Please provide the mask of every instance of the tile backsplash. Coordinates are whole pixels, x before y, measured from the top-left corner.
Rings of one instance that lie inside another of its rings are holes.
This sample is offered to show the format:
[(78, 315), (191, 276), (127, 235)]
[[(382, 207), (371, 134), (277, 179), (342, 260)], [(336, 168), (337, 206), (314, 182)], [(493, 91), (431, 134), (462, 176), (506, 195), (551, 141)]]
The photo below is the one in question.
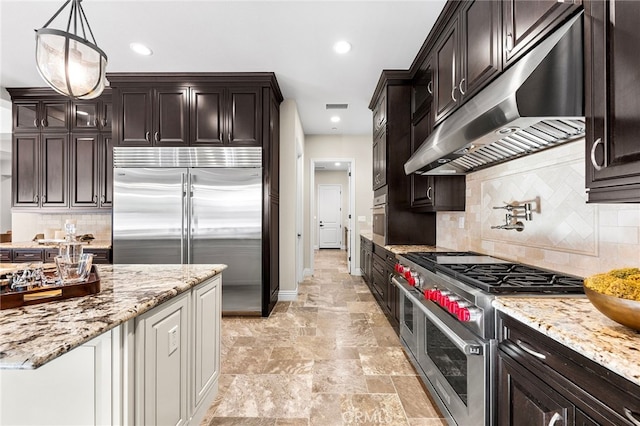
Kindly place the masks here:
[(48, 214), (26, 213), (12, 213), (12, 241), (17, 242), (23, 242), (32, 240), (36, 234), (40, 233), (44, 234), (46, 229), (57, 230), (64, 230), (64, 224), (67, 219), (76, 221), (77, 235), (92, 233), (97, 240), (106, 241), (110, 241), (112, 224), (111, 214), (107, 213), (77, 214)]
[[(584, 139), (570, 143), (467, 175), (466, 212), (438, 212), (438, 221), (437, 246), (458, 250), (471, 250), (576, 275), (586, 276), (620, 267), (631, 266), (640, 267), (640, 204), (587, 204), (585, 186)], [(492, 209), (515, 201), (531, 201), (534, 212), (531, 221), (522, 221), (525, 226), (524, 231), (490, 229), (492, 226), (505, 224), (505, 210)], [(464, 227), (460, 228), (460, 221), (464, 219)]]

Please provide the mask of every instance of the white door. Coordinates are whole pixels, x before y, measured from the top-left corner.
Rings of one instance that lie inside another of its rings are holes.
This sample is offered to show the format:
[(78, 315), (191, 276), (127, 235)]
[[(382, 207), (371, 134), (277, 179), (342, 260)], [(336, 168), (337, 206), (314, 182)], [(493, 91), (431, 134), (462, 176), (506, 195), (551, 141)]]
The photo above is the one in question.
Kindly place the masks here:
[(341, 206), (342, 202), (341, 197), (341, 185), (329, 184), (318, 184), (318, 238), (319, 248), (341, 248), (341, 233), (342, 229), (341, 222)]

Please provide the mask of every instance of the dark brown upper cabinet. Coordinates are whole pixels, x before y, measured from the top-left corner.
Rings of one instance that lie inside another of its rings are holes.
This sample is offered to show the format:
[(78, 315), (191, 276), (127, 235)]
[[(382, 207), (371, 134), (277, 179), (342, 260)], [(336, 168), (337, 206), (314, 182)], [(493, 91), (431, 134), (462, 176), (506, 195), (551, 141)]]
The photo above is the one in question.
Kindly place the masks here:
[(91, 133), (84, 133), (72, 135), (70, 154), (71, 158), (70, 191), (72, 208), (112, 208), (113, 162), (113, 150), (112, 139), (109, 134)]
[(637, 139), (640, 132), (640, 57), (637, 52), (640, 41), (637, 18), (640, 14), (640, 2), (612, 0), (585, 1), (585, 82), (586, 144), (586, 185), (588, 189), (588, 201), (602, 203), (640, 202), (640, 144)]
[[(434, 59), (432, 54), (420, 64), (412, 81), (411, 109), (412, 115), (412, 120), (415, 121), (423, 116), (427, 112), (433, 116), (433, 102), (434, 86), (433, 88), (435, 74), (434, 65)], [(431, 116), (430, 124), (433, 128), (433, 118)]]
[(18, 101), (13, 103), (13, 132), (29, 132), (38, 131), (55, 132), (57, 131), (64, 132), (68, 131), (68, 125), (69, 119), (68, 115), (69, 107), (69, 101), (63, 99), (59, 100), (33, 100), (30, 99)]
[(73, 101), (71, 104), (71, 131), (77, 131), (88, 130), (106, 132), (110, 132), (112, 123), (112, 109), (111, 96), (102, 98), (98, 100), (84, 101)]
[(12, 152), (12, 179), (13, 207), (68, 207), (68, 172), (69, 168), (68, 159), (69, 138), (67, 133), (36, 133), (30, 134), (14, 133)]
[(373, 146), (373, 169), (372, 167), (373, 175), (373, 189), (374, 191), (386, 185), (387, 183), (387, 131), (383, 131), (374, 137)]
[(434, 55), (436, 63), (435, 84), (435, 123), (436, 125), (493, 79), (501, 70), (500, 41), (500, 2), (496, 0), (489, 1), (475, 0), (462, 3), (458, 12), (454, 15), (437, 41)]
[(189, 141), (188, 128), (188, 88), (184, 87), (133, 88), (127, 87), (114, 91), (114, 109), (118, 114), (118, 124), (116, 132), (120, 146), (187, 146)]
[(387, 120), (387, 95), (385, 90), (380, 95), (380, 96), (375, 105), (373, 111), (373, 134), (376, 135), (383, 130), (386, 124)]
[(261, 89), (257, 87), (228, 87), (191, 87), (190, 126), (193, 145), (261, 146), (262, 117)]
[(582, 2), (581, 0), (538, 0), (534, 1), (512, 0), (503, 0), (503, 23), (502, 27), (504, 68), (506, 68), (522, 56), (528, 50), (544, 38), (557, 27), (560, 23), (578, 10)]

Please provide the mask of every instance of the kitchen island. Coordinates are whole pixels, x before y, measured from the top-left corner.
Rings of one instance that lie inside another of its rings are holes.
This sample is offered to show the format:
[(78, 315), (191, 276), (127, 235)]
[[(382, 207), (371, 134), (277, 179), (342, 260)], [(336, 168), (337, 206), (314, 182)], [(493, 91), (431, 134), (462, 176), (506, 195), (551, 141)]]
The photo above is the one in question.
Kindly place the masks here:
[[(97, 265), (102, 290), (94, 295), (0, 311), (0, 369), (2, 400), (0, 424), (23, 424), (43, 422), (50, 424), (127, 423), (171, 423), (197, 424), (216, 395), (220, 361), (220, 307), (221, 273), (227, 266), (219, 264), (205, 265)], [(30, 401), (43, 401), (38, 410), (29, 409)], [(20, 265), (1, 264), (3, 271)]]

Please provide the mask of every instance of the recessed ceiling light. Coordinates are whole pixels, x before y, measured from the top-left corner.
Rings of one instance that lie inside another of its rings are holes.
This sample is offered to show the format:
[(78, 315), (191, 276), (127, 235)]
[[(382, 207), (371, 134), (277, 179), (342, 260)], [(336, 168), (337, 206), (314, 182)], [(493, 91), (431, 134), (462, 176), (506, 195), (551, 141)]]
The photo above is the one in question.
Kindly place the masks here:
[(351, 49), (352, 45), (348, 42), (343, 40), (334, 44), (334, 51), (339, 54), (344, 54), (348, 53)]
[(340, 120), (341, 120), (339, 116), (333, 116), (330, 118), (331, 122), (336, 123), (340, 122)]
[(341, 163), (340, 162), (336, 162), (333, 164), (337, 167), (341, 166)]
[(131, 43), (130, 45), (130, 49), (136, 53), (137, 53), (144, 56), (149, 56), (153, 54), (152, 50), (148, 47), (143, 44), (139, 43)]

